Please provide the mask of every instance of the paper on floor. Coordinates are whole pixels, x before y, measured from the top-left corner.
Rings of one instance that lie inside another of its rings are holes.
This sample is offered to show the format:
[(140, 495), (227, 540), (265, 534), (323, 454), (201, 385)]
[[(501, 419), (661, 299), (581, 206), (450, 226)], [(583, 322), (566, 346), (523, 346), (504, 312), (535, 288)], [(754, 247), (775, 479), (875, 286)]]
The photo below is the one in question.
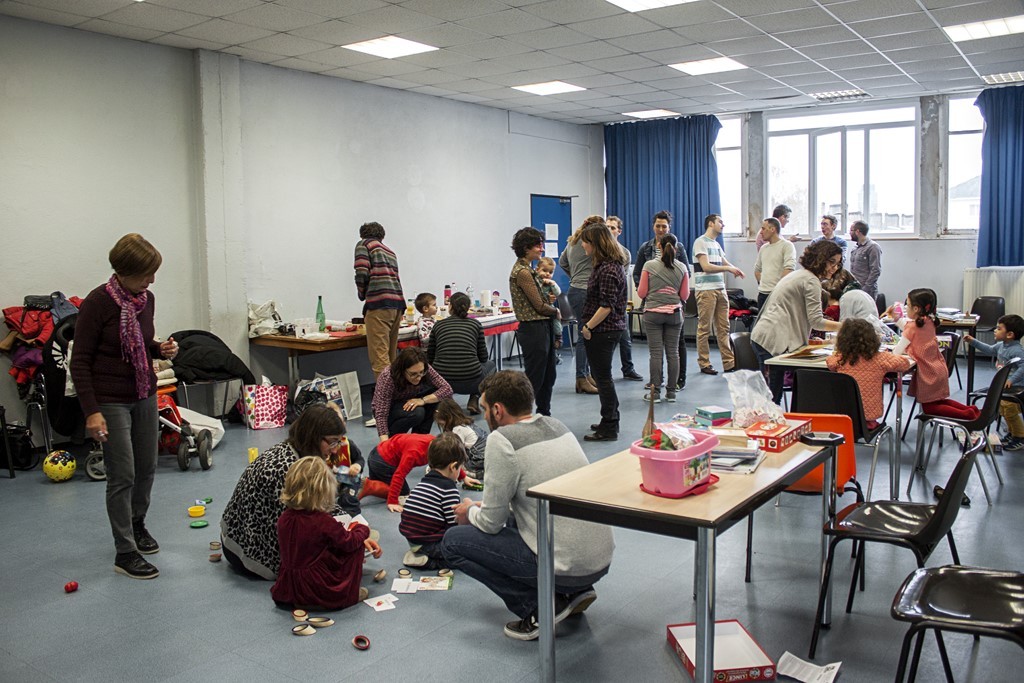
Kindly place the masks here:
[(778, 674), (794, 678), (805, 683), (832, 683), (838, 674), (841, 662), (831, 663), (824, 666), (818, 666), (802, 660), (786, 651), (779, 659), (776, 669)]

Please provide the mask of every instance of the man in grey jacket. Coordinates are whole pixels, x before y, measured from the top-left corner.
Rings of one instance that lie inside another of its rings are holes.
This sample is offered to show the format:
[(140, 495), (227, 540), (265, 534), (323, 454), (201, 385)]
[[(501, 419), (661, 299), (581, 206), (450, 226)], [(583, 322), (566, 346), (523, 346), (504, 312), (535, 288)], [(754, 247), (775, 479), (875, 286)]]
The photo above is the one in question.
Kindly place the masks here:
[[(525, 495), (529, 488), (589, 464), (575, 436), (559, 420), (535, 414), (533, 390), (524, 373), (503, 370), (486, 378), (481, 384), (480, 404), (492, 432), (487, 441), (483, 502), (466, 499), (454, 509), (458, 525), (447, 530), (441, 544), (446, 563), (477, 580), (499, 596), (518, 618), (505, 626), (504, 635), (517, 640), (535, 640), (539, 634), (537, 619), (537, 503)], [(554, 517), (555, 624), (586, 609), (597, 598), (592, 585), (608, 572), (614, 547), (611, 529), (607, 526), (561, 517)]]
[(861, 285), (862, 289), (874, 299), (878, 292), (878, 282), (881, 270), (881, 258), (882, 252), (878, 244), (867, 237), (869, 229), (868, 224), (862, 221), (856, 221), (850, 225), (850, 237), (855, 240), (857, 245), (850, 254), (850, 271)]

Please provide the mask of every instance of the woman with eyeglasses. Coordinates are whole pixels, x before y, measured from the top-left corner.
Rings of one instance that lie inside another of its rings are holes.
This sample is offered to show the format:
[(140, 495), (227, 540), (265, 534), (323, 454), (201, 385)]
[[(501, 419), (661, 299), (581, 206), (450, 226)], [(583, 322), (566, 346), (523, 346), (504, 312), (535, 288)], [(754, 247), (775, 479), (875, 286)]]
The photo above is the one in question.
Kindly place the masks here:
[[(339, 452), (346, 438), (346, 426), (338, 410), (322, 403), (308, 406), (290, 427), (287, 440), (267, 449), (245, 469), (224, 511), (221, 522), (221, 539), (223, 555), (237, 572), (270, 580), (276, 579), (280, 564), (277, 521), (286, 508), (280, 499), (286, 475), (291, 465), (306, 456), (321, 456), (330, 466), (339, 463)], [(351, 468), (361, 468), (362, 458), (357, 447), (349, 440)], [(344, 511), (336, 504), (330, 514), (339, 516)]]
[(410, 432), (418, 434), (428, 434), (431, 430), (437, 405), (440, 401), (454, 395), (451, 386), (428, 362), (426, 353), (422, 348), (412, 347), (402, 350), (390, 367), (378, 376), (372, 401), (373, 416), (376, 422), (380, 442), (386, 441), (391, 435)]

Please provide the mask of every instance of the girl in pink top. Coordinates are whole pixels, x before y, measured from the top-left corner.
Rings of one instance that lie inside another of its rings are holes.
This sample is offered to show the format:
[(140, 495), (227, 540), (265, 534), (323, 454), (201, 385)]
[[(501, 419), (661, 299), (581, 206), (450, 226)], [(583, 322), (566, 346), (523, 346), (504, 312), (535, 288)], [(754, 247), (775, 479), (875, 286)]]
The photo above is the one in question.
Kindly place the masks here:
[(860, 390), (865, 418), (873, 430), (884, 413), (883, 387), (885, 375), (892, 372), (903, 373), (909, 369), (911, 363), (907, 357), (879, 351), (880, 343), (879, 337), (872, 323), (863, 319), (851, 318), (843, 322), (836, 339), (835, 352), (825, 360), (830, 370), (852, 376), (856, 381)]
[(676, 390), (681, 373), (685, 374), (680, 355), (680, 338), (683, 321), (682, 312), (683, 303), (689, 296), (689, 274), (685, 264), (675, 260), (677, 240), (670, 232), (659, 239), (658, 246), (660, 257), (647, 262), (643, 266), (637, 292), (644, 301), (643, 323), (647, 334), (650, 355), (651, 391), (644, 399), (659, 402), (663, 375), (663, 356), (667, 357), (666, 400), (673, 403), (676, 399)]
[(913, 289), (908, 295), (905, 307), (908, 317), (896, 319), (896, 324), (903, 330), (903, 336), (893, 352), (900, 354), (905, 353), (916, 361), (917, 371), (911, 382), (908, 394), (915, 397), (925, 414), (964, 420), (973, 420), (979, 418), (980, 412), (977, 408), (949, 399), (948, 368), (936, 338), (938, 322), (936, 314), (937, 298), (933, 290), (925, 288)]

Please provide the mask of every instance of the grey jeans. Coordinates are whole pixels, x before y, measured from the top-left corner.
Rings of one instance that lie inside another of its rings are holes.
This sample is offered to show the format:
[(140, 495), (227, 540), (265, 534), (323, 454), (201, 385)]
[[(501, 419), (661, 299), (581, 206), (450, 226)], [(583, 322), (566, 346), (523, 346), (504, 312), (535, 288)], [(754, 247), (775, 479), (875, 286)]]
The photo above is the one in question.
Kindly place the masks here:
[(680, 371), (679, 340), (683, 322), (680, 309), (671, 314), (651, 312), (644, 312), (643, 319), (649, 347), (651, 384), (656, 391), (662, 386), (662, 378), (663, 356), (667, 355), (668, 374), (665, 385), (668, 391), (675, 393)]
[(105, 468), (107, 477), (106, 505), (117, 554), (137, 551), (131, 520), (144, 517), (148, 510), (158, 455), (158, 422), (157, 399), (155, 395), (129, 404), (100, 404), (100, 410), (107, 424), (108, 440), (103, 446)]

